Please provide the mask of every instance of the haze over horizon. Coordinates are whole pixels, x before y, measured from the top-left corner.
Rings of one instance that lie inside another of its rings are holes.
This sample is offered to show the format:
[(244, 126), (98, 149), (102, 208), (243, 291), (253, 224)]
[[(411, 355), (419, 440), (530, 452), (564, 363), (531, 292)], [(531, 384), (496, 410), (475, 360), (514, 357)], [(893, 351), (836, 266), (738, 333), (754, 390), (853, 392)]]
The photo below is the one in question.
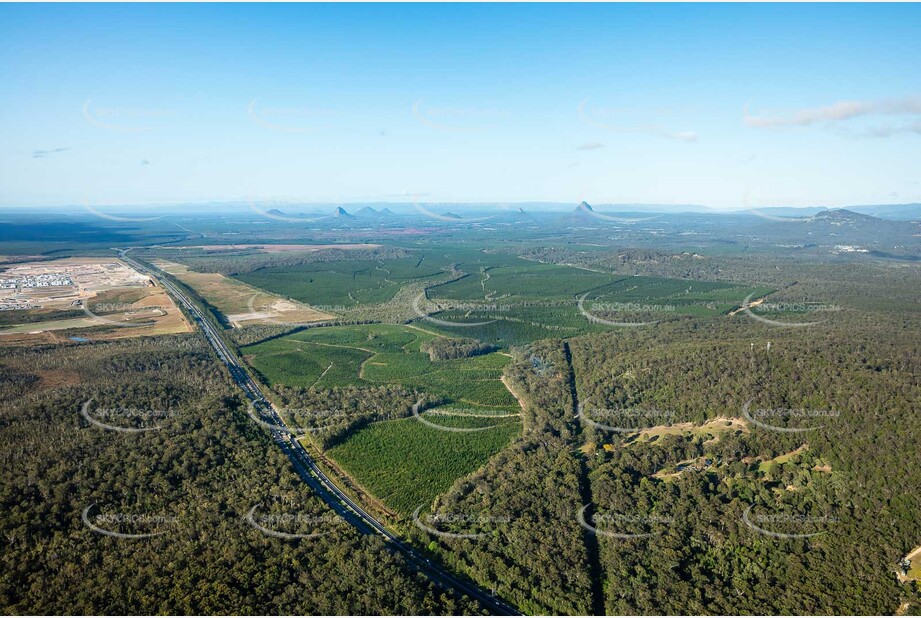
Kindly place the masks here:
[(750, 207), (897, 204), (921, 201), (921, 104), (917, 5), (561, 6), (484, 5), (379, 6), (281, 5), (59, 6), (3, 5), (0, 11), (3, 146), (0, 150), (0, 207), (110, 205), (249, 200), (336, 204), (379, 202), (484, 203), (699, 204), (726, 211)]

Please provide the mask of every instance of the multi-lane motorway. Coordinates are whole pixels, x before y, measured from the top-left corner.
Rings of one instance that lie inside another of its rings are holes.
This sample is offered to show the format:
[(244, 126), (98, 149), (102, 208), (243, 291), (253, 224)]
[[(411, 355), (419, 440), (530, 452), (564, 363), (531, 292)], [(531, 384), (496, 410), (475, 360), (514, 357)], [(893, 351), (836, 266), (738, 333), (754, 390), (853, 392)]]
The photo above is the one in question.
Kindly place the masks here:
[(440, 586), (451, 589), (475, 599), (495, 615), (521, 615), (513, 607), (470, 582), (460, 579), (423, 556), (391, 532), (379, 521), (348, 496), (318, 466), (288, 428), (269, 400), (264, 396), (258, 384), (253, 380), (245, 366), (240, 364), (210, 321), (204, 315), (197, 305), (161, 271), (155, 267), (148, 267), (127, 256), (128, 250), (120, 250), (119, 254), (121, 259), (140, 272), (154, 277), (194, 319), (235, 381), (252, 403), (255, 414), (269, 421), (260, 423), (270, 428), (273, 439), (288, 457), (303, 480), (340, 516), (365, 534), (377, 534), (383, 537), (394, 550), (402, 554), (408, 563)]

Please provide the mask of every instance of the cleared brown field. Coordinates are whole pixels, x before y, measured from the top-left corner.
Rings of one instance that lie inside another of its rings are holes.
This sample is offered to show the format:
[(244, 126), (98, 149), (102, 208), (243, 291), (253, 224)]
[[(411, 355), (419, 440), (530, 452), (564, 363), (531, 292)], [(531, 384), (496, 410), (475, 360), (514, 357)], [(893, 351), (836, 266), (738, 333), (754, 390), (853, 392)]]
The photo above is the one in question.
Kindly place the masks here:
[(648, 440), (658, 436), (689, 434), (713, 438), (718, 437), (720, 433), (740, 431), (748, 434), (748, 426), (744, 419), (732, 417), (716, 417), (701, 425), (688, 422), (656, 426), (641, 430), (637, 432), (637, 440)]
[[(146, 276), (139, 273), (125, 263), (113, 258), (69, 258), (69, 259), (17, 264), (4, 270), (1, 277), (8, 281), (43, 275), (68, 276), (74, 284), (48, 287), (30, 287), (21, 283), (14, 289), (4, 289), (0, 299), (5, 303), (25, 303), (29, 317), (47, 315), (49, 319), (31, 322), (6, 324), (0, 331), (0, 345), (33, 345), (37, 343), (57, 343), (75, 337), (92, 340), (100, 340), (190, 332), (190, 326), (167, 293)], [(58, 319), (55, 312), (65, 312)]]
[(321, 321), (332, 319), (333, 315), (316, 310), (305, 304), (288, 300), (276, 295), (258, 289), (216, 273), (202, 273), (191, 271), (185, 265), (164, 260), (153, 260), (154, 264), (193, 289), (221, 313), (235, 328), (247, 324), (295, 324)]
[(46, 321), (17, 325), (0, 330), (0, 345), (8, 345), (46, 343), (57, 343), (68, 340), (71, 336), (94, 340), (108, 340), (142, 336), (152, 336), (190, 332), (190, 327), (181, 313), (166, 293), (154, 288), (152, 293), (121, 311), (94, 317), (84, 317)]
[(199, 249), (207, 251), (214, 251), (248, 249), (257, 249), (264, 253), (305, 252), (312, 252), (331, 249), (351, 250), (364, 249), (372, 249), (381, 246), (376, 244), (328, 244), (318, 245), (296, 244), (230, 244), (228, 245), (203, 245), (183, 247), (173, 247), (177, 250), (188, 249)]

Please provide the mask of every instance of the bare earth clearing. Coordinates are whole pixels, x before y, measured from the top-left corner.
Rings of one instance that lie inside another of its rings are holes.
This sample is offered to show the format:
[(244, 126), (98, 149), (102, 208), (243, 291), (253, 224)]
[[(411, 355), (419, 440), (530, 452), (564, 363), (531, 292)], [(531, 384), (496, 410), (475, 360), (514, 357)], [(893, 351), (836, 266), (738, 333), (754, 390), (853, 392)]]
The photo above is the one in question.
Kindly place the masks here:
[(244, 322), (252, 324), (266, 324), (271, 323), (296, 324), (328, 320), (332, 318), (331, 314), (319, 311), (305, 304), (291, 300), (263, 291), (217, 273), (201, 273), (189, 270), (186, 265), (162, 260), (153, 260), (154, 264), (193, 289), (226, 317), (233, 327), (240, 327)]
[(5, 344), (34, 343), (60, 340), (52, 331), (93, 328), (92, 339), (111, 339), (138, 336), (189, 332), (189, 325), (171, 299), (155, 282), (118, 259), (110, 258), (71, 258), (66, 259), (11, 265), (0, 274), (0, 308), (15, 311), (28, 311), (30, 315), (64, 311), (81, 311), (85, 315), (12, 325), (0, 331), (0, 340)]
[(203, 245), (183, 247), (161, 247), (161, 249), (173, 249), (177, 250), (188, 249), (199, 249), (207, 251), (218, 251), (248, 249), (258, 249), (262, 252), (271, 254), (289, 252), (312, 252), (333, 249), (351, 250), (362, 249), (372, 249), (381, 246), (376, 244), (333, 244), (317, 245), (295, 244), (231, 244), (227, 245)]

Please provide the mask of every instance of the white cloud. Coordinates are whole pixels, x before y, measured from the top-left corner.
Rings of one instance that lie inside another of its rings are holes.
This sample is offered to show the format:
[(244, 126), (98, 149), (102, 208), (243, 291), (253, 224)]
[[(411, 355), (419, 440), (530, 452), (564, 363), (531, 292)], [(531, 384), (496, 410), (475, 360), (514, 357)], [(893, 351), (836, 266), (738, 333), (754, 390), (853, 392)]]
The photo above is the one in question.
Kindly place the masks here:
[(34, 150), (32, 154), (32, 158), (47, 158), (53, 155), (69, 151), (71, 147), (61, 147), (48, 150)]
[(700, 134), (691, 131), (675, 132), (669, 132), (662, 129), (658, 134), (668, 138), (688, 142), (693, 142), (697, 140)]
[(917, 120), (913, 122), (896, 125), (884, 125), (857, 132), (848, 131), (847, 134), (859, 137), (882, 138), (900, 134), (914, 134), (921, 135), (921, 120)]
[[(700, 135), (693, 131), (671, 131), (658, 124), (635, 124), (627, 121), (625, 109), (614, 107), (604, 107), (588, 106), (588, 99), (584, 99), (577, 107), (578, 114), (586, 123), (611, 131), (623, 133), (643, 133), (669, 139), (687, 142), (696, 142)], [(662, 115), (662, 110), (651, 110), (656, 115)]]
[[(797, 110), (790, 114), (777, 116), (765, 115), (750, 115), (749, 104), (745, 106), (743, 120), (748, 127), (767, 128), (805, 127), (819, 125), (834, 127), (857, 118), (871, 118), (883, 116), (897, 116), (906, 117), (921, 116), (921, 95), (898, 99), (889, 99), (874, 101), (840, 101), (827, 106)], [(849, 132), (847, 134), (864, 137), (883, 137), (903, 133), (912, 133), (921, 134), (921, 119), (910, 123), (892, 124), (857, 132)]]

